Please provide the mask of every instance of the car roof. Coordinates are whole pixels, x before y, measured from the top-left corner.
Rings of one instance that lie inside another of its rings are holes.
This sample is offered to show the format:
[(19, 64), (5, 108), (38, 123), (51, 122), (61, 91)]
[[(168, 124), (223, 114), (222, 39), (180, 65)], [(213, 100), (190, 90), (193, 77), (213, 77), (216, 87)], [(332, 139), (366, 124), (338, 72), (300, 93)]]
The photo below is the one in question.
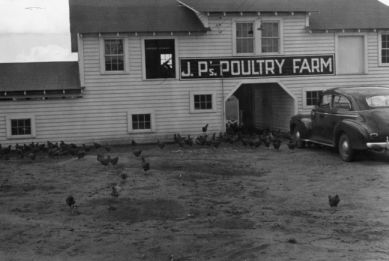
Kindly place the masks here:
[(389, 91), (389, 86), (376, 86), (378, 85), (370, 86), (367, 85), (363, 86), (343, 87), (339, 87), (328, 89), (324, 92), (327, 93), (331, 93), (342, 94), (348, 96), (353, 96), (366, 95), (371, 94), (375, 92), (382, 93), (388, 93)]

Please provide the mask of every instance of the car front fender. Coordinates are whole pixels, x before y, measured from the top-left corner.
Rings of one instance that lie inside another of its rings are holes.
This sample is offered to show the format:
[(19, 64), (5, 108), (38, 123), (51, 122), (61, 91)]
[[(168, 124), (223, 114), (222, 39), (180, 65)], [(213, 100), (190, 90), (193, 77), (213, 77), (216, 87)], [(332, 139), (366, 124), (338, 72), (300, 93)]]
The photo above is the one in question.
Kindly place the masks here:
[(312, 121), (310, 115), (303, 114), (300, 114), (293, 116), (290, 121), (290, 133), (292, 134), (295, 128), (298, 127), (302, 130), (301, 131), (302, 138), (309, 138), (311, 134), (312, 126)]

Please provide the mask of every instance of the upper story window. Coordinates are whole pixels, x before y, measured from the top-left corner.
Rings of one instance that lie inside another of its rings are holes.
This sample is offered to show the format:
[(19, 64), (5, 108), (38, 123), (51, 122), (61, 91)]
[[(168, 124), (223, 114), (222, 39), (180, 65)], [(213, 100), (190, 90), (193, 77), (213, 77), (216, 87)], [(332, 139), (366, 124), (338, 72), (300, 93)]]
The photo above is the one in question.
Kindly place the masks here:
[(146, 79), (165, 78), (176, 78), (175, 59), (175, 39), (151, 39), (149, 40), (145, 40), (145, 65)]
[(123, 39), (110, 39), (108, 40), (104, 40), (104, 47), (105, 53), (104, 51), (105, 63), (105, 70), (108, 71), (124, 71), (124, 56)]
[(261, 24), (261, 49), (262, 53), (276, 53), (280, 52), (280, 29), (279, 22), (277, 21), (263, 21)]
[(366, 73), (365, 48), (365, 39), (364, 35), (339, 35), (337, 38), (336, 59), (337, 61), (337, 74), (361, 74)]
[(255, 42), (253, 27), (254, 29), (254, 23), (250, 22), (237, 22), (236, 25), (236, 52), (237, 54), (248, 53), (254, 53), (254, 40)]
[(123, 38), (101, 38), (100, 42), (101, 56), (101, 73), (108, 74), (127, 73), (128, 68), (127, 61), (127, 52), (126, 43), (127, 39)]
[(389, 33), (383, 33), (381, 34), (380, 45), (380, 63), (385, 65), (389, 65)]
[(265, 18), (260, 20), (254, 20), (250, 21), (237, 19), (233, 25), (233, 51), (235, 55), (249, 55), (272, 54), (278, 54), (282, 53), (282, 20), (279, 18), (272, 18), (272, 20)]

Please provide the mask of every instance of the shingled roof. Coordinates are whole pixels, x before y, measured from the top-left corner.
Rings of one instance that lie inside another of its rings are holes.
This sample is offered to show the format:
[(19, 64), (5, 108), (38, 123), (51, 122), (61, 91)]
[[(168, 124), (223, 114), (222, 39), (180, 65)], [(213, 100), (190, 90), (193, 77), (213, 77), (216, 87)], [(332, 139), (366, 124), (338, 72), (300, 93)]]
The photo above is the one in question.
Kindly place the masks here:
[(70, 25), (72, 40), (72, 51), (77, 51), (77, 33), (105, 33), (138, 32), (138, 33), (147, 32), (205, 32), (205, 28), (194, 12), (185, 7), (180, 5), (176, 0), (69, 0), (70, 16)]
[(81, 89), (79, 77), (78, 62), (34, 62), (32, 63), (0, 63), (0, 92), (31, 91), (44, 90), (48, 91), (53, 90), (58, 90)]
[(203, 32), (207, 30), (194, 12), (206, 13), (219, 12), (311, 12), (310, 25), (310, 30), (353, 29), (389, 29), (389, 7), (376, 0), (69, 0), (70, 12), (70, 22), (72, 41), (72, 51), (77, 51), (77, 33), (94, 33), (149, 32)]
[(199, 12), (205, 13), (220, 12), (305, 12), (311, 12), (310, 23), (310, 30), (341, 29), (389, 29), (389, 7), (376, 0), (180, 0), (181, 2)]

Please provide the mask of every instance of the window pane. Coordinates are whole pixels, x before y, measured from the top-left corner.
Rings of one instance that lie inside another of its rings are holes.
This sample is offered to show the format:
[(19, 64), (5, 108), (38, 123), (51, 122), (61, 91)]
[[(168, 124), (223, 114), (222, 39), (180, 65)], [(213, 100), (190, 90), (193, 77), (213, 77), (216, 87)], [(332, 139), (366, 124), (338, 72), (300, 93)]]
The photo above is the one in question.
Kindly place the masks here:
[(389, 48), (389, 34), (387, 35), (382, 35), (382, 48)]
[(382, 54), (381, 59), (382, 57), (382, 63), (389, 63), (389, 49), (385, 50), (382, 50)]
[(254, 40), (253, 23), (236, 23), (236, 52), (239, 53), (253, 53), (254, 51)]
[(151, 115), (149, 114), (135, 114), (133, 115), (132, 116), (132, 129), (134, 130), (151, 129)]
[(212, 109), (212, 95), (194, 95), (194, 109), (199, 110), (207, 110)]
[(31, 135), (31, 120), (29, 119), (13, 119), (15, 120), (11, 120), (11, 135)]

